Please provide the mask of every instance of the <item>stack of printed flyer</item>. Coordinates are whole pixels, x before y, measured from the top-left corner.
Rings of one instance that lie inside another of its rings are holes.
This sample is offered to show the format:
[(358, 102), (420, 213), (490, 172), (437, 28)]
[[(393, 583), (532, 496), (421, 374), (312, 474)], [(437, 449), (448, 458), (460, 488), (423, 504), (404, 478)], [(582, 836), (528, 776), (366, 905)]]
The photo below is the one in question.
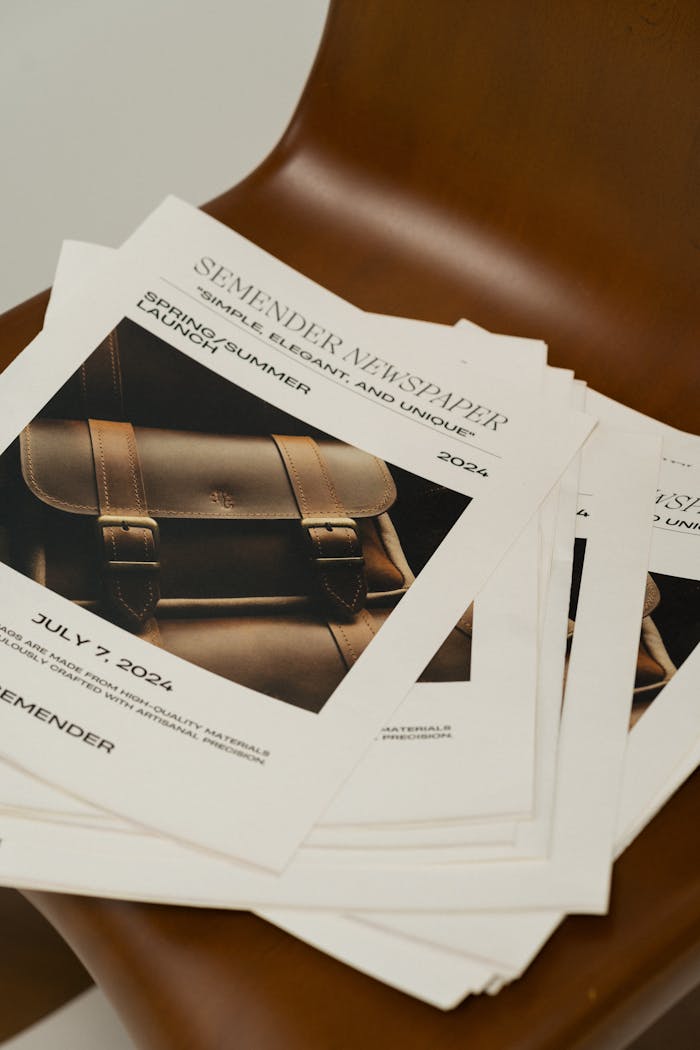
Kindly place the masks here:
[(44, 330), (1, 376), (0, 563), (0, 872), (4, 885), (191, 906), (249, 909), (338, 959), (444, 1009), (521, 975), (565, 914), (607, 911), (612, 863), (700, 761), (700, 441), (592, 392), (569, 371), (547, 366), (547, 346), (536, 340), (491, 334), (464, 320), (453, 327), (363, 313), (193, 207), (170, 197), (115, 251), (68, 241), (62, 252)]

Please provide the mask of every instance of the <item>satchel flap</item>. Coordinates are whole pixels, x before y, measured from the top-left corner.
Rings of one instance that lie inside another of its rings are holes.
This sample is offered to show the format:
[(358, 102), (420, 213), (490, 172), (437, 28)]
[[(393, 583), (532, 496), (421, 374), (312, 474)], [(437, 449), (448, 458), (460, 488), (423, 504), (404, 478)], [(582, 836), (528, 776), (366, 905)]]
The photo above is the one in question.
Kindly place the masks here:
[[(220, 435), (136, 427), (135, 432), (149, 513), (164, 518), (297, 519), (300, 515), (278, 449), (270, 436)], [(38, 419), (25, 428), (20, 438), (22, 471), (27, 486), (39, 500), (59, 510), (86, 515), (99, 515), (89, 428), (86, 421)], [(316, 439), (341, 507), (336, 513), (355, 518), (372, 517), (388, 510), (396, 499), (395, 484), (384, 462), (356, 448), (330, 438)]]

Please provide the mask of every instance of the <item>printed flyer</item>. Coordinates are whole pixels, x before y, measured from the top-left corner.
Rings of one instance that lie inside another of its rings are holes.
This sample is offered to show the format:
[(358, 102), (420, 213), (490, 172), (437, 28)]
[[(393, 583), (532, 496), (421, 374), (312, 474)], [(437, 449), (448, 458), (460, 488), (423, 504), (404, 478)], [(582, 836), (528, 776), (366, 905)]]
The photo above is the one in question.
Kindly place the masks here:
[(379, 349), (353, 309), (197, 210), (171, 199), (155, 212), (100, 277), (87, 285), (2, 376), (2, 535), (0, 630), (2, 642), (3, 757), (70, 794), (179, 840), (279, 871), (414, 681), (465, 681), (468, 665), (464, 612), (593, 427), (588, 416), (557, 411), (484, 373), (429, 358), (429, 369), (398, 345)]
[[(479, 595), (477, 612), (470, 608), (461, 622), (469, 664), (459, 680), (429, 680), (426, 674), (413, 688), (374, 742), (347, 785), (361, 784), (375, 821), (385, 814), (394, 820), (397, 811), (415, 823), (421, 811), (443, 819), (452, 815), (530, 812), (534, 767), (537, 588), (537, 521), (533, 519), (513, 546)], [(372, 316), (373, 330), (388, 342), (411, 339), (418, 353), (429, 339), (431, 347), (461, 362), (465, 342), (473, 365), (493, 365), (492, 358), (471, 333), (466, 341), (450, 327), (417, 323), (400, 319)], [(50, 324), (55, 310), (77, 284), (111, 254), (109, 249), (69, 241), (62, 248), (45, 324)], [(538, 391), (542, 372), (531, 368), (530, 388)], [(77, 803), (70, 814), (53, 809), (56, 819), (78, 819)], [(94, 823), (100, 813), (83, 805), (83, 816)], [(504, 631), (508, 630), (509, 661), (503, 661)], [(496, 763), (502, 765), (502, 774), (495, 780), (490, 774)], [(342, 789), (330, 809), (335, 808), (345, 793)], [(35, 809), (42, 810), (41, 799), (35, 796)], [(12, 796), (3, 789), (6, 808)], [(374, 755), (377, 783), (370, 765)], [(115, 820), (104, 816), (103, 823)], [(41, 813), (50, 817), (48, 808)]]

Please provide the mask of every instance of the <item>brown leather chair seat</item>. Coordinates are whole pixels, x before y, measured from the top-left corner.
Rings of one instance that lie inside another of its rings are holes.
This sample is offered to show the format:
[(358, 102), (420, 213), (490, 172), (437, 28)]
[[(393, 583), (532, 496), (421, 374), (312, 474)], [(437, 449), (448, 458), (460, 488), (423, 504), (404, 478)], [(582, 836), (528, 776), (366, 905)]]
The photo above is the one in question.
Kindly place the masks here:
[[(293, 266), (366, 309), (450, 322), (464, 315), (491, 329), (545, 338), (553, 364), (571, 367), (602, 392), (686, 430), (698, 429), (700, 297), (700, 131), (700, 7), (692, 0), (549, 3), (545, 0), (438, 0), (385, 0), (380, 4), (335, 0), (314, 68), (294, 118), (277, 148), (249, 178), (207, 206), (206, 210)], [(330, 960), (251, 916), (34, 894), (30, 897), (64, 935), (117, 1006), (139, 1045), (152, 1050), (329, 1050), (395, 1046), (513, 1050), (624, 1046), (698, 981), (700, 914), (700, 778), (693, 778), (616, 865), (610, 916), (568, 919), (523, 979), (493, 998), (481, 997), (444, 1016)], [(45, 297), (37, 297), (0, 321), (1, 360), (6, 364), (40, 326)]]

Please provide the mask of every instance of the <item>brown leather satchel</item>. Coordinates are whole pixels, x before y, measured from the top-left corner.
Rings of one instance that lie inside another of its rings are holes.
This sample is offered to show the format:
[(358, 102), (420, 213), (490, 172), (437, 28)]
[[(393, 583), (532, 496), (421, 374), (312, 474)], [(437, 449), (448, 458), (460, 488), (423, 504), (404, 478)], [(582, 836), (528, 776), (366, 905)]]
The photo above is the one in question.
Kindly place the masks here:
[[(652, 617), (661, 600), (659, 587), (651, 575), (647, 574), (639, 644), (637, 657), (630, 727), (639, 719), (651, 702), (671, 679), (677, 670), (668, 652), (661, 635)], [(567, 645), (567, 669), (571, 645), (575, 629), (575, 621), (569, 618)]]
[[(398, 499), (395, 481), (384, 461), (330, 437), (307, 434), (231, 434), (135, 425), (116, 416), (124, 415), (122, 365), (113, 332), (65, 387), (80, 383), (85, 402), (111, 418), (56, 418), (43, 413), (25, 428), (16, 447), (4, 458), (15, 487), (10, 502), (10, 563), (45, 586), (179, 656), (234, 681), (311, 710), (320, 709), (414, 579), (389, 512)], [(471, 617), (466, 615), (426, 670), (427, 681), (465, 680), (469, 671)], [(188, 423), (187, 405), (181, 405), (181, 421)]]

